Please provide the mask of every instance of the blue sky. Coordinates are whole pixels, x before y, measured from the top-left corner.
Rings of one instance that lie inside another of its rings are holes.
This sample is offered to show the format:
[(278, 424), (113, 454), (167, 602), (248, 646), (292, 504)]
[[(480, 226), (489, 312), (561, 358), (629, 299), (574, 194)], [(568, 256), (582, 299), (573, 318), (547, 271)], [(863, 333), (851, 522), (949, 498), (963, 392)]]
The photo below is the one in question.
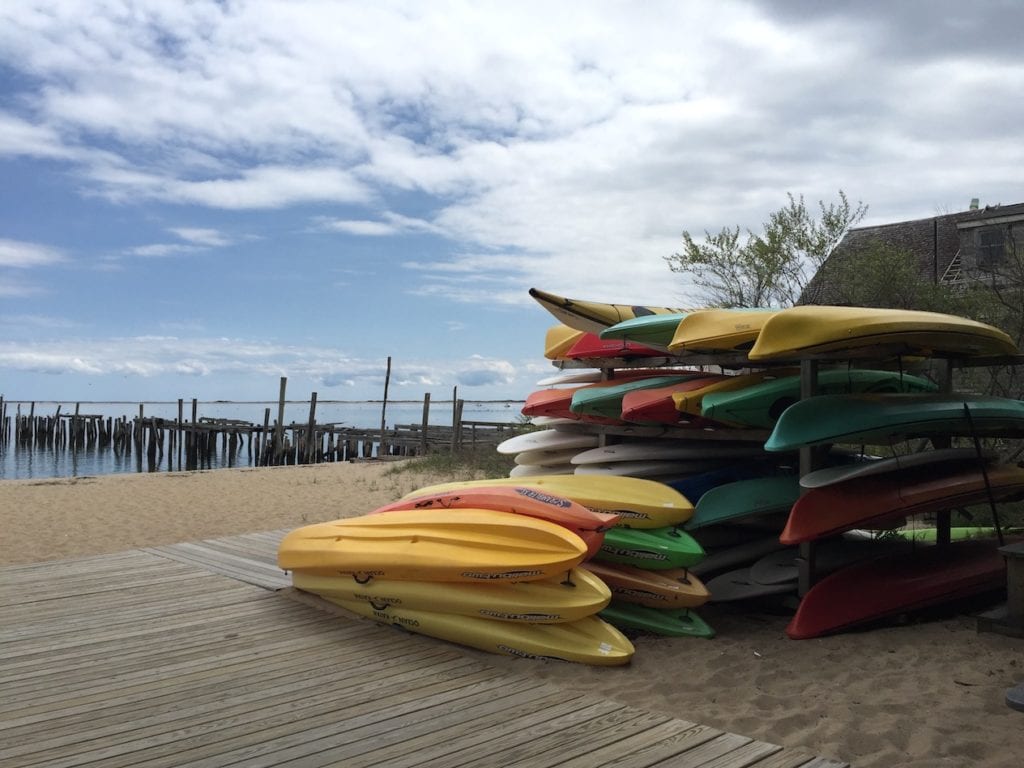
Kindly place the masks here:
[(987, 204), (1024, 202), (1020, 171), (1024, 164), (1024, 7), (1014, 0), (973, 2), (430, 2), (23, 0), (0, 5), (0, 395), (27, 400), (275, 399), (281, 375), (295, 398), (379, 399), (388, 355), (392, 357), (391, 398), (447, 398), (456, 386), (465, 399), (524, 398), (552, 368), (543, 357), (544, 332), (556, 321), (527, 296), (530, 286), (586, 300), (683, 306), (700, 299), (663, 261), (680, 246), (682, 234), (738, 225), (755, 229), (792, 194), (833, 201), (839, 189), (870, 206), (865, 225), (964, 210), (973, 196)]

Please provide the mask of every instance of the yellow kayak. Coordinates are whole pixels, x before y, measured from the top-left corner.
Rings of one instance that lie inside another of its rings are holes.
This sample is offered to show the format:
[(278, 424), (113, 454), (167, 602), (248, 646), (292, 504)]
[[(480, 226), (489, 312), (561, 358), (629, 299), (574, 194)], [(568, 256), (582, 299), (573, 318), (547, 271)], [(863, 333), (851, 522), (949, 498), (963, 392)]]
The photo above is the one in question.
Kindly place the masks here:
[(711, 354), (725, 352), (736, 352), (749, 350), (757, 339), (762, 328), (777, 311), (758, 309), (709, 309), (691, 313), (681, 320), (668, 346), (669, 351), (679, 355), (690, 353), (697, 354)]
[(609, 587), (600, 579), (584, 568), (575, 568), (567, 573), (552, 579), (513, 583), (471, 583), (414, 581), (376, 578), (365, 584), (358, 583), (350, 576), (326, 576), (297, 571), (292, 575), (295, 588), (329, 598), (366, 603), (378, 609), (395, 608), (430, 611), (521, 623), (561, 623), (577, 620), (596, 613), (608, 605), (611, 595)]
[(702, 413), (701, 407), (704, 396), (709, 394), (736, 391), (770, 380), (798, 374), (800, 370), (793, 368), (782, 369), (730, 376), (714, 381), (699, 389), (673, 393), (672, 398), (677, 411), (699, 417)]
[(779, 311), (764, 326), (749, 354), (750, 360), (763, 360), (836, 355), (861, 352), (873, 355), (922, 355), (996, 356), (1017, 354), (1017, 348), (1010, 336), (995, 327), (959, 316), (923, 311), (831, 306), (799, 306)]
[(680, 314), (695, 311), (691, 309), (617, 304), (571, 299), (536, 289), (531, 288), (529, 292), (532, 297), (564, 325), (575, 330), (598, 334), (604, 329), (623, 321), (646, 315), (659, 314)]
[(569, 499), (598, 512), (611, 513), (620, 515), (617, 526), (636, 528), (658, 528), (683, 523), (693, 515), (693, 505), (683, 495), (661, 482), (625, 476), (606, 476), (565, 474), (514, 477), (444, 483), (419, 489), (407, 494), (405, 498), (459, 489), (495, 485), (512, 485), (542, 489), (547, 493)]
[(557, 624), (531, 624), (494, 621), (489, 619), (396, 607), (379, 610), (368, 603), (330, 598), (332, 602), (354, 613), (384, 624), (394, 625), (403, 629), (496, 654), (532, 658), (554, 659), (601, 666), (625, 665), (634, 654), (634, 646), (623, 634), (597, 616), (588, 616), (575, 621)]
[(546, 359), (555, 361), (564, 359), (565, 354), (582, 338), (587, 334), (584, 332), (561, 324), (552, 327), (547, 330), (545, 338), (545, 350), (544, 355)]
[(586, 545), (578, 535), (555, 523), (509, 512), (480, 509), (460, 509), (447, 512), (432, 509), (396, 511), (367, 515), (306, 526), (287, 533), (278, 549), (278, 565), (285, 570), (303, 570), (322, 574), (351, 575), (364, 582), (372, 578), (435, 581), (531, 581), (554, 577), (578, 565), (586, 555)]

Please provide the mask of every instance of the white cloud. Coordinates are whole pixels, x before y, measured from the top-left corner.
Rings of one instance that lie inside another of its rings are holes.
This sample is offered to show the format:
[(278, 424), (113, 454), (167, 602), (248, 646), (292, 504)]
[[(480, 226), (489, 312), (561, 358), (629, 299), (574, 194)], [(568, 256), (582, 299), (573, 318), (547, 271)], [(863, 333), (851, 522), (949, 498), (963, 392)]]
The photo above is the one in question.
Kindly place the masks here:
[(213, 247), (218, 247), (231, 244), (232, 240), (222, 233), (215, 229), (207, 228), (199, 228), (180, 227), (169, 230), (184, 240), (199, 245)]
[(50, 265), (66, 261), (64, 254), (58, 249), (36, 243), (5, 239), (0, 239), (0, 267), (6, 267), (24, 269)]

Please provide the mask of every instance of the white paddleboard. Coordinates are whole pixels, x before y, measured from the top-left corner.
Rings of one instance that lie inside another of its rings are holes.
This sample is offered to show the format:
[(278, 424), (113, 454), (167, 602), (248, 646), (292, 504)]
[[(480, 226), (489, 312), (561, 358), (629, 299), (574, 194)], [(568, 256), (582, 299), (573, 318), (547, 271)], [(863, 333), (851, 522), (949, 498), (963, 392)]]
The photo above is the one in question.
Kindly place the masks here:
[(535, 383), (538, 387), (593, 383), (601, 381), (602, 377), (602, 371), (593, 369), (576, 370), (566, 371), (542, 379)]
[(550, 450), (546, 449), (528, 450), (515, 455), (514, 462), (519, 465), (556, 466), (566, 464), (571, 464), (571, 459), (580, 451), (576, 447)]
[[(966, 465), (971, 462), (978, 462), (977, 451), (973, 448), (947, 448), (913, 453), (894, 457), (862, 461), (814, 470), (799, 478), (801, 487), (814, 488), (832, 485), (854, 478), (887, 473), (907, 468), (934, 465), (949, 462), (959, 462)], [(990, 461), (995, 457), (996, 453), (983, 451), (982, 455), (985, 461)]]
[(599, 436), (592, 433), (553, 429), (547, 429), (520, 434), (507, 439), (496, 446), (497, 452), (501, 454), (516, 454), (534, 450), (553, 450), (573, 448), (584, 449), (596, 446), (599, 441)]
[(574, 464), (575, 474), (582, 475), (603, 475), (640, 477), (683, 476), (706, 471), (721, 465), (715, 461), (711, 463), (699, 460), (689, 461), (659, 460), (627, 461), (580, 465)]
[[(835, 571), (844, 566), (863, 560), (889, 554), (899, 550), (909, 551), (907, 542), (889, 539), (878, 539), (871, 541), (836, 538), (818, 542), (815, 547), (815, 572), (822, 575)], [(798, 577), (798, 564), (799, 548), (785, 547), (765, 555), (750, 566), (750, 575), (753, 580), (762, 584), (778, 584), (795, 582)]]
[(540, 465), (518, 464), (509, 472), (509, 477), (523, 477), (573, 474), (574, 468), (572, 464), (565, 464), (556, 466)]
[(739, 566), (749, 566), (768, 554), (785, 548), (778, 540), (778, 535), (773, 536), (765, 536), (749, 541), (711, 551), (697, 564), (689, 569), (699, 576), (735, 569)]
[(659, 439), (617, 443), (598, 447), (578, 453), (571, 461), (575, 464), (580, 465), (635, 461), (668, 460), (721, 459), (740, 457), (747, 457), (764, 453), (761, 443), (727, 442), (707, 440), (688, 441), (676, 439)]

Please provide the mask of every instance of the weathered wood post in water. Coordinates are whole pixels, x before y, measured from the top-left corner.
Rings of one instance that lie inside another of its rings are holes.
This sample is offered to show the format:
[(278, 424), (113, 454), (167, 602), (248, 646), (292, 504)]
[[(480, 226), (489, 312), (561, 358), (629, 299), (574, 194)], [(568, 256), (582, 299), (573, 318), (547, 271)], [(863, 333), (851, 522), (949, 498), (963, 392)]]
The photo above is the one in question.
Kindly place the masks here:
[(385, 413), (387, 404), (389, 383), (391, 371), (391, 356), (388, 356), (381, 413), (380, 440), (378, 452), (378, 458), (381, 458), (386, 452), (385, 448), (386, 440), (385, 436), (386, 432), (386, 417)]
[(429, 421), (430, 399), (430, 393), (425, 393), (423, 404), (423, 412), (421, 425), (420, 442), (420, 456), (426, 455), (428, 442), (427, 437)]
[(318, 450), (316, 444), (316, 427), (315, 414), (317, 398), (317, 392), (311, 392), (309, 416), (307, 425), (306, 438), (303, 448), (303, 455), (301, 458), (301, 463), (316, 463)]
[(286, 393), (287, 377), (281, 377), (280, 384), (278, 410), (278, 417), (274, 432), (272, 464), (277, 465), (283, 463), (282, 459), (283, 451), (283, 439), (285, 400)]

